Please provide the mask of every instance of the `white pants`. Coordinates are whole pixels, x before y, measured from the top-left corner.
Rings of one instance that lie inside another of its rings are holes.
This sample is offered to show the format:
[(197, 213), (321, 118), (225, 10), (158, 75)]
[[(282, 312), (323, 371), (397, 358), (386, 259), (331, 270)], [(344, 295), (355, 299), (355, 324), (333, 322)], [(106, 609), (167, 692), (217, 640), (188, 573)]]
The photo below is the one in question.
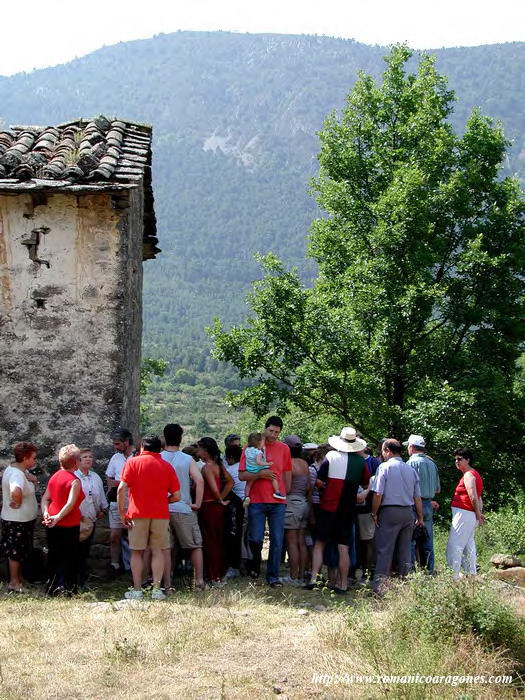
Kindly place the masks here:
[(453, 570), (455, 579), (459, 578), (461, 567), (466, 574), (476, 574), (476, 549), (474, 536), (477, 525), (477, 521), (475, 512), (466, 510), (460, 508), (452, 507), (452, 523), (449, 535), (446, 554), (448, 566)]

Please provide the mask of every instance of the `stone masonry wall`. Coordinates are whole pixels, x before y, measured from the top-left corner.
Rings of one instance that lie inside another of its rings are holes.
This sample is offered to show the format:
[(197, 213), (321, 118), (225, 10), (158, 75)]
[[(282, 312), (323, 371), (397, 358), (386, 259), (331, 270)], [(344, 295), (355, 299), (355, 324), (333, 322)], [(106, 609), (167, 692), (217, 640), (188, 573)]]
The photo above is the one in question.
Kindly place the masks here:
[[(127, 193), (116, 200), (108, 194), (84, 195), (51, 194), (35, 203), (31, 195), (21, 194), (14, 196), (0, 195), (0, 373), (0, 463), (9, 458), (12, 443), (24, 439), (33, 440), (39, 447), (39, 460), (54, 465), (59, 446), (69, 442), (93, 447), (98, 459), (107, 459), (112, 452), (109, 434), (116, 426), (125, 425), (136, 434), (138, 427), (138, 374), (140, 365), (142, 265), (142, 234), (132, 222), (139, 220), (140, 214), (130, 213)], [(35, 252), (29, 244), (36, 236), (40, 240)], [(140, 208), (140, 198), (133, 205)]]

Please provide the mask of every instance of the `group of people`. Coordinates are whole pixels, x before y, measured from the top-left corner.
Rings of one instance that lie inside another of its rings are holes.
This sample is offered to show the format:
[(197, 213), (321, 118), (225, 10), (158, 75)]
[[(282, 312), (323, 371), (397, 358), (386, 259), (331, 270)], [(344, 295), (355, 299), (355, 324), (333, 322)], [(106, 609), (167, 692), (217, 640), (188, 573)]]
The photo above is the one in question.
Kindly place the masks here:
[[(263, 544), (268, 530), (269, 544), (265, 574), (268, 586), (301, 585), (308, 589), (327, 585), (340, 595), (358, 578), (368, 582), (380, 594), (391, 574), (406, 575), (417, 563), (429, 572), (434, 573), (433, 518), (440, 486), (438, 466), (426, 452), (424, 437), (412, 434), (404, 444), (395, 439), (383, 439), (376, 457), (353, 427), (344, 427), (338, 435), (329, 436), (327, 445), (304, 443), (296, 434), (281, 438), (283, 420), (272, 415), (260, 432), (251, 433), (243, 448), (240, 435), (228, 434), (223, 455), (215, 439), (206, 437), (181, 449), (183, 430), (179, 424), (166, 424), (162, 436), (145, 436), (136, 451), (130, 431), (120, 428), (112, 436), (115, 453), (105, 469), (106, 485), (93, 469), (93, 451), (68, 444), (59, 450), (59, 469), (50, 477), (39, 507), (47, 538), (47, 593), (72, 593), (87, 585), (89, 556), (97, 521), (108, 513), (110, 532), (111, 573), (116, 575), (130, 569), (133, 583), (125, 597), (139, 600), (150, 583), (152, 599), (161, 600), (171, 591), (174, 566), (183, 561), (193, 570), (195, 590), (224, 586), (228, 580), (243, 575), (256, 579), (260, 577)], [(3, 471), (2, 548), (9, 562), (9, 591), (24, 592), (23, 565), (31, 555), (38, 508), (32, 471), (36, 463), (37, 447), (27, 441), (14, 446), (14, 462)], [(454, 452), (455, 464), (462, 474), (452, 500), (452, 522), (447, 548), (447, 561), (455, 576), (476, 573), (475, 528), (484, 522), (482, 498), (483, 480), (474, 468), (471, 450), (461, 448)], [(282, 577), (280, 569), (288, 556), (288, 576)], [(408, 460), (403, 459), (403, 446), (408, 450)]]

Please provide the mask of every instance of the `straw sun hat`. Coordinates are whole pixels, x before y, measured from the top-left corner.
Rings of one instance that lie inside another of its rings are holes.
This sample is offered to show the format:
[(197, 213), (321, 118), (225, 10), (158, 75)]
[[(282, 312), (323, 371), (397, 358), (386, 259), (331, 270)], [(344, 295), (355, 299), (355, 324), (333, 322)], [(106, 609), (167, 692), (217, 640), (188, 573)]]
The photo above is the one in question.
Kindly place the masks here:
[(327, 439), (330, 446), (341, 452), (358, 452), (364, 450), (367, 446), (367, 442), (357, 437), (356, 431), (353, 427), (349, 426), (343, 428), (339, 436), (331, 436)]

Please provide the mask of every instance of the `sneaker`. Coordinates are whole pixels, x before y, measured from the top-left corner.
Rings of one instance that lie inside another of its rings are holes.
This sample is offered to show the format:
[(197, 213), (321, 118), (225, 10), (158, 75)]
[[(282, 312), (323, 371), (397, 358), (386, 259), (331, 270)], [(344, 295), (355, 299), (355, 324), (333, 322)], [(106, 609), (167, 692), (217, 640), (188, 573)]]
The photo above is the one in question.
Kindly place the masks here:
[(273, 493), (273, 498), (280, 500), (286, 500), (286, 496), (277, 491)]
[(216, 581), (211, 581), (209, 585), (210, 585), (211, 588), (218, 589), (223, 588), (226, 584), (226, 582), (219, 580), (214, 580)]
[(248, 496), (243, 499), (243, 508), (248, 508), (249, 504), (250, 506), (251, 500), (249, 496)]
[(151, 599), (154, 600), (165, 600), (167, 597), (165, 592), (160, 588), (158, 587), (154, 587), (151, 594)]
[(274, 588), (282, 588), (283, 586), (283, 584), (281, 580), (275, 580), (277, 581), (270, 582), (268, 583), (269, 587)]
[(144, 595), (142, 590), (131, 589), (131, 590), (126, 591), (124, 595), (125, 599), (132, 600), (139, 600), (143, 599)]
[(227, 571), (224, 577), (225, 579), (229, 579), (236, 578), (240, 576), (240, 571), (237, 569), (230, 567)]

